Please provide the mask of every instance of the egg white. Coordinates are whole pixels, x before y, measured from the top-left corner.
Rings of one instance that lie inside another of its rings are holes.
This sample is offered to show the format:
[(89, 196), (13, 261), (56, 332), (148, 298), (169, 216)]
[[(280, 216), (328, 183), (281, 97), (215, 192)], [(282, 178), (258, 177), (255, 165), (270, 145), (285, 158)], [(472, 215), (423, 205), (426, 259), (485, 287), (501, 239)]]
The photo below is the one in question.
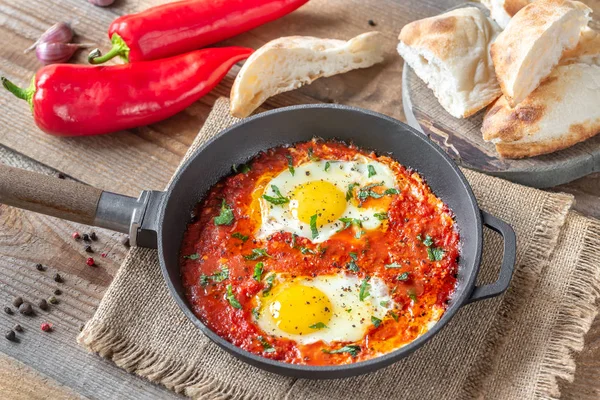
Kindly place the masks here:
[[(393, 172), (388, 166), (363, 156), (359, 156), (354, 161), (334, 161), (330, 160), (310, 161), (295, 168), (294, 175), (287, 169), (272, 179), (265, 189), (265, 195), (275, 196), (272, 186), (276, 186), (284, 197), (288, 197), (298, 186), (309, 182), (323, 180), (335, 185), (342, 193), (346, 193), (350, 184), (357, 183), (361, 187), (380, 182), (384, 188), (397, 188), (397, 182)], [(308, 239), (315, 243), (321, 243), (326, 241), (342, 228), (344, 224), (338, 220), (325, 224), (318, 229), (318, 236), (313, 240), (310, 225), (299, 220), (295, 212), (297, 205), (294, 200), (282, 205), (274, 205), (261, 197), (260, 204), (262, 222), (257, 234), (258, 239), (264, 239), (274, 233), (282, 231), (291, 233)], [(368, 230), (378, 229), (382, 222), (374, 214), (388, 211), (384, 209), (359, 207), (347, 200), (346, 207), (340, 218), (353, 218), (361, 221), (363, 229)], [(376, 174), (369, 178), (368, 166), (373, 166)], [(325, 171), (327, 161), (330, 165), (329, 169)]]
[(286, 338), (301, 344), (308, 344), (322, 341), (329, 344), (335, 342), (355, 342), (363, 339), (368, 329), (373, 325), (371, 318), (372, 316), (382, 320), (390, 309), (394, 309), (394, 302), (389, 294), (387, 286), (383, 280), (377, 277), (369, 278), (369, 296), (361, 302), (359, 294), (362, 280), (355, 276), (342, 273), (334, 275), (325, 275), (314, 277), (300, 277), (292, 278), (288, 275), (277, 273), (274, 281), (272, 290), (277, 290), (276, 285), (284, 285), (280, 290), (285, 290), (286, 285), (302, 285), (317, 288), (327, 296), (332, 306), (331, 318), (326, 324), (326, 328), (316, 330), (306, 326), (306, 333), (298, 334), (291, 334), (280, 329), (265, 304), (274, 299), (257, 295), (254, 300), (259, 308), (264, 307), (257, 320), (257, 325), (266, 333), (278, 338)]

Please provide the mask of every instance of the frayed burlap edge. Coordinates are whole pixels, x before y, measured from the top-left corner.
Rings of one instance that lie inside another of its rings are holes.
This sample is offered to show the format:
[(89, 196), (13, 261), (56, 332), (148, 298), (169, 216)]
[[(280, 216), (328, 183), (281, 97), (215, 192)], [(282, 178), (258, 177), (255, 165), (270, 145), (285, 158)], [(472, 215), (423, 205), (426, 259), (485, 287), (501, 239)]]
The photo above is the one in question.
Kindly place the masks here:
[(561, 308), (555, 325), (552, 330), (550, 343), (546, 351), (541, 368), (539, 382), (535, 392), (536, 398), (547, 398), (558, 399), (560, 394), (557, 377), (572, 383), (574, 378), (575, 370), (574, 352), (579, 352), (583, 350), (585, 336), (598, 313), (597, 301), (600, 297), (600, 267), (598, 263), (600, 259), (600, 221), (590, 220), (582, 248), (577, 258), (578, 267), (574, 272), (566, 293), (565, 300), (560, 306)]
[[(556, 247), (559, 235), (573, 202), (573, 197), (569, 195), (548, 197), (545, 202), (539, 223), (534, 236), (529, 243), (529, 248), (524, 250), (522, 261), (514, 273), (510, 286), (505, 295), (499, 308), (497, 318), (487, 333), (487, 337), (480, 350), (478, 360), (471, 369), (459, 398), (464, 399), (482, 398), (484, 389), (496, 366), (498, 352), (515, 323), (521, 314), (522, 306), (535, 287), (541, 272), (549, 263), (552, 255), (545, 252), (549, 242), (551, 250)], [(557, 369), (561, 362), (557, 360)]]

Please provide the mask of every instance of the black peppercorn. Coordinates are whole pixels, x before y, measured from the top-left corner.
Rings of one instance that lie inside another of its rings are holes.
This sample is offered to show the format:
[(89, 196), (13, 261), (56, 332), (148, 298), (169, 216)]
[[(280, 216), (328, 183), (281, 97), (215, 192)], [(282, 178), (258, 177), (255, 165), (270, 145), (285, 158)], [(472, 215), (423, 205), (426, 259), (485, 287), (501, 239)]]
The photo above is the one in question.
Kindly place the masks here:
[(84, 329), (85, 325), (84, 324), (80, 324), (79, 327), (79, 331), (82, 331)]
[(38, 271), (44, 271), (45, 269), (43, 265), (39, 263), (37, 264), (35, 265), (37, 266), (35, 266)]
[(23, 300), (21, 296), (17, 296), (19, 297), (15, 297), (12, 302), (13, 306), (17, 307), (18, 308), (23, 302)]
[(130, 242), (129, 237), (126, 237), (122, 239), (122, 243), (125, 247), (129, 248), (130, 246)]
[(26, 303), (24, 301), (24, 303), (20, 305), (19, 310), (20, 313), (24, 315), (30, 315), (33, 313), (33, 309), (31, 305), (32, 304)]
[(96, 241), (98, 238), (95, 232), (93, 230), (89, 235), (89, 236), (92, 241)]
[(63, 282), (63, 280), (61, 276), (59, 275), (61, 274), (56, 273), (54, 276), (54, 281), (58, 282), (59, 283)]
[(89, 234), (86, 233), (85, 235), (84, 233), (82, 237), (84, 242), (91, 242), (91, 240)]
[(13, 314), (13, 310), (9, 307), (8, 306), (4, 307), (4, 312), (9, 315), (12, 315)]
[(91, 246), (90, 245), (86, 245), (84, 248), (84, 250), (88, 253), (93, 253), (93, 250)]
[(23, 329), (21, 325), (20, 324), (16, 324), (13, 328), (14, 331), (19, 332), (23, 332)]
[(12, 330), (10, 330), (5, 333), (5, 338), (10, 341), (15, 341), (16, 339), (16, 335), (14, 331)]
[(58, 178), (61, 179), (65, 179), (66, 177), (63, 173), (59, 172), (57, 175)]
[(54, 292), (55, 295), (61, 295), (62, 293), (63, 292), (59, 289), (55, 289)]
[(38, 307), (42, 310), (44, 310), (44, 311), (48, 309), (48, 304), (46, 300), (44, 299), (40, 299), (38, 303)]
[(372, 26), (373, 27), (377, 25), (373, 20), (369, 19), (368, 22), (369, 26)]

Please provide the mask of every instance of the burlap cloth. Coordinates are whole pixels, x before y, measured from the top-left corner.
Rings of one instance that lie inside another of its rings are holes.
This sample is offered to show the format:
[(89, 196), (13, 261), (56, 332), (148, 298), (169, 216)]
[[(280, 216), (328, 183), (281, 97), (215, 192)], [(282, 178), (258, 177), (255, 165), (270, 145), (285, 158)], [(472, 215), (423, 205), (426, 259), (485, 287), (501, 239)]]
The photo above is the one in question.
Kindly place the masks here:
[[(472, 186), (481, 208), (510, 223), (516, 231), (518, 244), (517, 263), (511, 288), (502, 296), (463, 307), (443, 330), (413, 355), (385, 369), (360, 377), (340, 380), (316, 381), (289, 378), (267, 373), (238, 361), (204, 337), (184, 316), (170, 296), (159, 270), (156, 250), (133, 248), (106, 293), (97, 311), (78, 338), (78, 342), (90, 350), (113, 360), (118, 366), (191, 397), (206, 398), (315, 399), (445, 399), (481, 397), (509, 399), (559, 398), (557, 378), (572, 379), (575, 367), (571, 352), (582, 349), (584, 336), (597, 312), (595, 305), (600, 285), (600, 223), (568, 211), (573, 201), (571, 196), (532, 189), (470, 171), (464, 171)], [(205, 141), (236, 121), (229, 115), (227, 99), (220, 99), (188, 152), (187, 157)], [(483, 260), (479, 282), (489, 282), (495, 279), (502, 254), (501, 239), (486, 228)]]

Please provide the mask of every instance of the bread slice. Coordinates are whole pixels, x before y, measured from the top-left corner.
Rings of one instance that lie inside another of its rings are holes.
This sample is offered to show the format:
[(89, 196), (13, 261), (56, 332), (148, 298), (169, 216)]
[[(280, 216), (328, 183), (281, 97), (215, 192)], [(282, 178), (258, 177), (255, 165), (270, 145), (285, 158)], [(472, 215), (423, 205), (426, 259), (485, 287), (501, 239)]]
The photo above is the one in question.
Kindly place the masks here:
[(237, 76), (231, 91), (231, 114), (236, 117), (241, 118), (248, 116), (268, 98), (277, 94), (295, 89), (308, 84), (321, 77), (326, 77), (347, 72), (354, 69), (369, 67), (384, 60), (384, 36), (378, 32), (369, 32), (360, 35), (348, 41), (297, 36), (279, 38), (268, 43), (259, 49), (247, 60)]
[(560, 62), (561, 65), (576, 63), (584, 63), (592, 65), (600, 65), (600, 32), (593, 30), (587, 26), (582, 32), (578, 43), (576, 47), (563, 53), (563, 56)]
[(453, 116), (457, 118), (468, 117), (486, 106), (502, 94), (495, 76), (491, 59), (489, 55), (489, 45), (500, 31), (497, 25), (483, 14), (479, 8), (467, 7), (458, 9), (436, 16), (412, 22), (403, 28), (399, 37), (398, 52), (421, 79), (427, 83), (442, 106)]
[(481, 0), (481, 3), (487, 7), (490, 11), (490, 15), (493, 20), (497, 22), (499, 26), (503, 29), (508, 25), (508, 23), (513, 16), (524, 7), (535, 0)]
[(484, 140), (494, 143), (498, 152), (502, 157), (513, 158), (529, 157), (549, 153), (566, 148), (600, 133), (600, 66), (579, 63), (567, 65), (557, 66), (549, 77), (523, 101), (512, 109), (504, 95), (490, 107), (483, 120), (482, 131)]
[(525, 99), (551, 71), (554, 66), (558, 64), (564, 51), (577, 45), (582, 29), (588, 24), (591, 9), (581, 2), (566, 0), (538, 0), (524, 7), (511, 19), (506, 28), (498, 37), (491, 47), (491, 53), (497, 77), (503, 92), (509, 104), (513, 107)]

